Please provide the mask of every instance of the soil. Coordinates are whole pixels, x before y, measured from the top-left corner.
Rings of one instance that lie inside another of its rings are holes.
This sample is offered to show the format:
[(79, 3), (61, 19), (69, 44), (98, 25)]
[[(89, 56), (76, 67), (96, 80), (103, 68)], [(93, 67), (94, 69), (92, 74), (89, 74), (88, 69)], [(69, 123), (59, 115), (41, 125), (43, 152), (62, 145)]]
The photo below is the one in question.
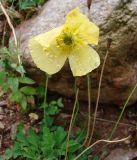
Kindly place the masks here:
[[(6, 149), (12, 146), (14, 137), (15, 137), (16, 127), (18, 123), (23, 122), (25, 125), (26, 131), (31, 125), (37, 132), (38, 130), (38, 124), (40, 120), (40, 119), (34, 123), (31, 122), (28, 116), (23, 114), (18, 111), (18, 107), (14, 104), (9, 107), (6, 102), (7, 102), (6, 97), (3, 99), (1, 99), (0, 104), (0, 123), (4, 124), (4, 129), (0, 130), (1, 139), (0, 156), (4, 153)], [(118, 117), (120, 113), (121, 109), (116, 106), (106, 105), (102, 105), (100, 104), (97, 115), (95, 130), (93, 139), (95, 141), (99, 139), (107, 139), (113, 128)], [(137, 111), (136, 106), (137, 104), (134, 104), (134, 105), (127, 108), (123, 117), (119, 125), (113, 138), (114, 139), (120, 139), (128, 136), (136, 132)], [(106, 146), (106, 144), (100, 144), (96, 146), (93, 150), (93, 154), (96, 155), (100, 155), (104, 156), (104, 153), (108, 152), (116, 148), (124, 148), (129, 149), (137, 147), (137, 136), (136, 138), (135, 136), (133, 141), (128, 143), (119, 143)], [(69, 125), (70, 120), (73, 106), (73, 100), (64, 98), (64, 103), (65, 105), (63, 109), (60, 114), (56, 117), (56, 123), (62, 125), (67, 129)], [(78, 128), (86, 128), (88, 116), (87, 113), (88, 104), (85, 102), (80, 102), (80, 107), (75, 126), (72, 131), (74, 131)], [(95, 104), (92, 104), (92, 109), (94, 109)], [(91, 118), (93, 121), (93, 114), (91, 114)], [(41, 117), (41, 112), (37, 114)], [(92, 113), (94, 113), (93, 110)], [(54, 96), (57, 97), (59, 96)], [(48, 98), (51, 99), (53, 98)]]

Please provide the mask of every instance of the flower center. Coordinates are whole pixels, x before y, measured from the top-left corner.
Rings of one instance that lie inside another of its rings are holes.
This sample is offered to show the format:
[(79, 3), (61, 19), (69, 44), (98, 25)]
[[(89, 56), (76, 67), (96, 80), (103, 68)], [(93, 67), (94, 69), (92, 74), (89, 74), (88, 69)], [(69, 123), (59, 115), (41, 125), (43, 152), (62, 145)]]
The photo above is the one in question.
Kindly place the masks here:
[(64, 29), (60, 35), (56, 38), (56, 41), (59, 47), (63, 50), (67, 52), (71, 52), (69, 51), (72, 50), (75, 44), (75, 42), (73, 34), (71, 31), (71, 29), (70, 31), (67, 27), (66, 29)]
[(66, 36), (68, 35), (64, 36), (64, 40), (63, 38), (64, 44), (69, 45), (71, 45), (73, 42), (73, 38), (70, 36)]

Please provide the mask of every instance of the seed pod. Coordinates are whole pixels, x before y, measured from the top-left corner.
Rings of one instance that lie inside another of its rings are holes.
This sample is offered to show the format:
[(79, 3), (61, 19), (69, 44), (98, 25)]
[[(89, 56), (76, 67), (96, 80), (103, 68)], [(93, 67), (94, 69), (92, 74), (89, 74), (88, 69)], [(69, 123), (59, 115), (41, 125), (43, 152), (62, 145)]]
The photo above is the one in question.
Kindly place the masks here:
[(87, 4), (89, 11), (92, 3), (92, 0), (87, 0)]

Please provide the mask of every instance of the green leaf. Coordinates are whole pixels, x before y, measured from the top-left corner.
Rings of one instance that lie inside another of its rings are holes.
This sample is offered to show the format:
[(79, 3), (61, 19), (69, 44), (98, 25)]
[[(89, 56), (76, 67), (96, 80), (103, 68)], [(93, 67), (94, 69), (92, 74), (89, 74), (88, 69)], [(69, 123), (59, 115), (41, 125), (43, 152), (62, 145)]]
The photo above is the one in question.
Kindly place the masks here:
[(49, 115), (56, 115), (54, 114), (58, 113), (58, 107), (56, 106), (49, 106), (46, 110), (46, 114)]
[(9, 49), (6, 47), (2, 47), (4, 48), (0, 48), (0, 54), (8, 54), (9, 56), (10, 52)]
[(28, 143), (26, 138), (23, 132), (23, 130), (18, 133), (16, 139), (17, 137), (17, 140), (20, 144), (21, 145), (29, 146), (29, 143)]
[(97, 156), (94, 156), (93, 160), (99, 160), (101, 159)]
[(80, 129), (77, 133), (76, 138), (77, 142), (79, 142), (80, 143), (83, 139), (84, 141), (84, 139), (86, 135), (85, 129), (80, 130), (82, 129)]
[(36, 95), (36, 89), (32, 87), (28, 86), (27, 86), (20, 88), (20, 91), (26, 95)]
[(36, 150), (38, 148), (39, 144), (39, 138), (32, 128), (29, 129), (29, 130), (27, 139), (30, 144), (31, 145), (35, 146)]
[(26, 72), (23, 66), (21, 65), (19, 65), (16, 69), (17, 72), (20, 73), (26, 73)]
[(23, 97), (23, 94), (19, 91), (15, 92), (13, 92), (10, 98), (11, 101), (20, 103)]
[(18, 91), (19, 83), (18, 78), (16, 77), (11, 77), (9, 78), (8, 79), (8, 84), (13, 92), (17, 92)]
[(35, 100), (34, 96), (31, 95), (26, 97), (27, 99), (27, 103), (32, 107), (36, 106), (35, 105)]
[(0, 160), (8, 160), (12, 158), (13, 154), (13, 150), (12, 149), (8, 149), (4, 152), (6, 153), (1, 157), (0, 156)]
[(13, 63), (9, 64), (11, 68), (18, 72), (19, 73), (26, 73), (24, 67), (21, 65), (17, 65), (16, 63)]
[(44, 97), (45, 93), (45, 87), (41, 86), (39, 86), (36, 90), (38, 97), (41, 97), (39, 98)]
[(7, 82), (5, 82), (6, 76), (6, 72), (5, 71), (1, 71), (0, 74), (0, 86), (1, 86), (5, 83)]
[(65, 129), (61, 127), (57, 127), (57, 129), (54, 134), (56, 135), (54, 136), (55, 138), (56, 143), (57, 147), (61, 146), (61, 145), (66, 137), (67, 134), (65, 130), (63, 130)]
[(27, 106), (27, 98), (23, 95), (21, 100), (20, 103), (21, 106), (23, 110), (26, 110)]
[(44, 127), (43, 130), (42, 143), (41, 142), (42, 146), (43, 153), (45, 151), (47, 153), (48, 153), (52, 152), (53, 146), (54, 148), (54, 142), (55, 144), (54, 140), (52, 131), (51, 133), (49, 129), (50, 128)]
[(69, 151), (72, 153), (76, 152), (80, 147), (81, 149), (81, 144), (76, 141), (72, 140), (70, 140), (69, 143)]
[(16, 63), (13, 63), (9, 65), (14, 69), (18, 68), (17, 67), (17, 64)]
[(27, 77), (19, 77), (19, 82), (25, 84), (34, 84), (35, 82), (35, 81)]
[(46, 122), (48, 127), (52, 127), (54, 119), (51, 117), (47, 115), (45, 116), (45, 120), (43, 118), (43, 121), (47, 121)]
[(32, 0), (31, 1), (29, 0), (22, 0), (22, 2), (21, 0), (19, 4), (20, 8), (20, 9), (24, 10), (29, 9), (33, 7), (36, 7), (37, 3), (36, 5), (36, 1)]
[(59, 98), (57, 101), (57, 105), (62, 108), (63, 106), (64, 108), (64, 105), (62, 101), (62, 98)]

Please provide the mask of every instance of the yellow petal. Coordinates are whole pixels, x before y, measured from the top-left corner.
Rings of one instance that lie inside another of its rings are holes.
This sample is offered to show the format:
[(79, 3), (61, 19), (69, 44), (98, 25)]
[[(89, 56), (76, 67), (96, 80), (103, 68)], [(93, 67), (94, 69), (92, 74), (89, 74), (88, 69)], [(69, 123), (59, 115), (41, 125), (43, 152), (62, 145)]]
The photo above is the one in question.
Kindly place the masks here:
[(62, 25), (61, 27), (59, 27), (55, 28), (48, 32), (40, 34), (36, 36), (35, 35), (35, 40), (37, 40), (42, 46), (49, 47), (50, 44), (53, 40), (55, 38), (60, 34), (63, 27)]
[(55, 73), (59, 71), (63, 66), (67, 58), (67, 54), (63, 53), (61, 49), (56, 45), (58, 44), (52, 44), (51, 42), (50, 46), (51, 46), (50, 50), (47, 51), (35, 38), (30, 39), (29, 43), (29, 47), (32, 58), (37, 67), (39, 68), (43, 71), (44, 71), (50, 75)]
[(100, 65), (100, 58), (97, 52), (92, 48), (87, 45), (82, 45), (77, 47), (76, 47), (70, 55), (69, 57), (69, 61), (71, 69), (72, 70), (73, 76), (81, 76), (85, 75), (90, 72), (96, 68)]
[(66, 17), (66, 21), (65, 25), (71, 26), (74, 27), (74, 26), (78, 27), (79, 31), (79, 32), (85, 41), (89, 44), (96, 44), (94, 45), (98, 44), (99, 34), (99, 29), (94, 23), (90, 22), (88, 18), (80, 12), (79, 8), (76, 8), (74, 9), (68, 13), (68, 15)]

